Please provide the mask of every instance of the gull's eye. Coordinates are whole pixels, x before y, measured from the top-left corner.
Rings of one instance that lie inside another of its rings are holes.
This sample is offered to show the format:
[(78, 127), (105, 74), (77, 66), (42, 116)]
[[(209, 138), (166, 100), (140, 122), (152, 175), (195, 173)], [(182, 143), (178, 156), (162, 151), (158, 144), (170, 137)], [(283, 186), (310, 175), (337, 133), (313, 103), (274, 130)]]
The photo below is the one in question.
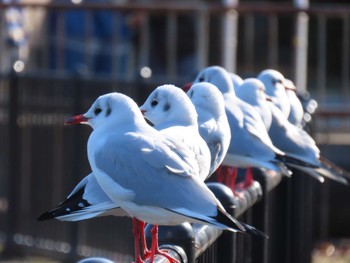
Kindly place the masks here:
[(274, 85), (278, 83), (282, 84), (282, 80), (280, 79), (273, 79), (273, 83)]
[(158, 101), (157, 100), (153, 100), (151, 103), (151, 106), (155, 106), (158, 105)]
[(198, 78), (199, 82), (204, 82), (204, 76), (200, 76), (202, 77), (199, 77), (199, 80)]
[(94, 112), (95, 114), (96, 115), (97, 115), (102, 112), (102, 109), (100, 108), (96, 108)]

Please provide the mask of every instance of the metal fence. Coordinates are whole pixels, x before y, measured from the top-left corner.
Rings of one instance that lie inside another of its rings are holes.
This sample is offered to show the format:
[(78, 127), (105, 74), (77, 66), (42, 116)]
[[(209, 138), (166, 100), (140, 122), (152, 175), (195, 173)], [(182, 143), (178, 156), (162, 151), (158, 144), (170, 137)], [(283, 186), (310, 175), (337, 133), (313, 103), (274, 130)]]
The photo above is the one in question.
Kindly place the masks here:
[[(118, 4), (63, 4), (55, 2), (48, 5), (39, 3), (13, 4), (26, 12), (29, 53), (20, 57), (8, 56), (8, 52), (1, 52), (0, 111), (0, 241), (6, 248), (1, 255), (18, 256), (32, 254), (48, 256), (67, 262), (72, 262), (79, 258), (98, 255), (111, 258), (118, 262), (131, 262), (133, 252), (130, 219), (100, 218), (78, 223), (49, 222), (37, 223), (36, 217), (62, 200), (89, 170), (85, 144), (90, 131), (85, 127), (62, 127), (66, 117), (84, 112), (96, 97), (107, 92), (116, 91), (125, 93), (141, 104), (155, 85), (167, 83), (181, 85), (191, 80), (198, 70), (208, 65), (217, 64), (230, 67), (243, 76), (255, 76), (263, 69), (270, 67), (276, 68), (292, 80), (303, 79), (297, 72), (297, 56), (302, 51), (295, 33), (296, 23), (300, 14), (307, 23), (306, 75), (306, 88), (319, 102), (319, 113), (312, 129), (322, 142), (332, 142), (330, 138), (336, 129), (340, 143), (350, 142), (345, 135), (349, 128), (349, 117), (347, 106), (349, 102), (349, 7), (313, 6), (306, 10), (297, 9), (288, 4), (241, 4), (234, 8), (215, 3), (194, 1), (185, 3), (165, 2), (153, 4), (140, 3)], [(274, 180), (257, 175), (263, 194), (259, 202), (254, 198), (243, 204), (241, 210), (231, 211), (241, 219), (270, 234), (269, 242), (224, 233), (208, 250), (196, 254), (197, 262), (224, 262), (220, 256), (233, 258), (233, 262), (309, 262), (312, 245), (317, 238), (327, 237), (327, 207), (328, 189), (301, 175), (277, 184)], [(8, 5), (0, 4), (1, 34), (5, 32), (4, 18)], [(4, 41), (0, 41), (1, 51), (10, 49)], [(311, 196), (320, 197), (317, 204), (311, 202)], [(76, 28), (77, 21), (84, 21), (82, 28)], [(98, 34), (98, 29), (104, 28), (104, 35)], [(342, 118), (335, 121), (334, 116)]]

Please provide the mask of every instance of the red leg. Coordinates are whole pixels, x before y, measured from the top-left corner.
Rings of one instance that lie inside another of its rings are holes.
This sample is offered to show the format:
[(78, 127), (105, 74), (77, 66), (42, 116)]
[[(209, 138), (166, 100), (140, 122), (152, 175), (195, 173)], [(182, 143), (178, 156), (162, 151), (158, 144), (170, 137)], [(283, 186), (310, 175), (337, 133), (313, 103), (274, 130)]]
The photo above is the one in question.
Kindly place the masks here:
[(150, 255), (150, 251), (147, 247), (147, 243), (145, 233), (144, 229), (145, 230), (146, 223), (142, 221), (139, 221), (140, 232), (142, 248), (142, 251), (141, 251), (144, 258), (148, 257)]
[(158, 226), (156, 225), (155, 224), (151, 230), (152, 238), (152, 243), (150, 257), (150, 263), (153, 263), (154, 261), (155, 255), (161, 255), (167, 258), (170, 263), (178, 263), (180, 262), (173, 258), (165, 252), (159, 250), (158, 243)]
[(221, 167), (220, 165), (216, 171), (217, 175), (217, 182), (222, 183), (224, 182), (225, 175), (227, 166), (221, 165)]
[(250, 167), (248, 167), (246, 171), (246, 174), (244, 184), (244, 188), (246, 188), (252, 185), (254, 180), (253, 179), (253, 175), (252, 168)]
[(226, 180), (225, 185), (229, 187), (232, 191), (234, 194), (235, 190), (235, 187), (237, 175), (237, 167), (228, 167), (231, 168), (227, 171), (226, 176)]
[(132, 218), (133, 228), (134, 239), (135, 251), (135, 263), (143, 263), (143, 261), (140, 255), (140, 239), (141, 235), (140, 222), (142, 222), (135, 218)]

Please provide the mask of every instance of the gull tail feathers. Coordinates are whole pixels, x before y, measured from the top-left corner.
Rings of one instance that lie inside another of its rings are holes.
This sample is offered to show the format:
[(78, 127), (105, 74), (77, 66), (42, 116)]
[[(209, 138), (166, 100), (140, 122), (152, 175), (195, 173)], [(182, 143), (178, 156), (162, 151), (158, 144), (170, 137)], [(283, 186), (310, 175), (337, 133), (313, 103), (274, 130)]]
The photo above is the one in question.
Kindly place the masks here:
[(284, 163), (279, 161), (280, 162), (274, 162), (275, 165), (279, 168), (279, 172), (285, 176), (289, 178), (291, 177), (292, 173)]
[[(235, 223), (233, 224), (239, 226), (240, 230), (240, 231), (237, 232), (241, 232), (249, 234), (260, 237), (261, 238), (267, 239), (268, 237), (266, 234), (252, 226), (245, 223), (239, 221), (230, 215), (224, 210), (219, 208), (219, 212), (217, 218), (223, 218), (219, 221), (222, 222), (224, 219), (226, 225), (230, 226), (230, 222), (231, 222)], [(228, 220), (230, 221), (225, 221)]]
[(348, 182), (342, 175), (335, 172), (326, 167), (322, 167), (314, 168), (302, 166), (294, 164), (289, 164), (289, 166), (293, 167), (306, 173), (311, 176), (317, 180), (321, 183), (323, 183), (325, 181), (324, 177), (328, 178), (342, 184), (347, 185), (348, 185)]
[(318, 166), (305, 161), (299, 159), (286, 154), (285, 155), (279, 154), (277, 154), (276, 157), (276, 159), (280, 160), (282, 162), (286, 165), (294, 165), (308, 167), (313, 168), (317, 168)]
[(347, 171), (337, 165), (324, 157), (325, 156), (320, 156), (320, 158), (319, 159), (322, 164), (323, 167), (329, 169), (331, 171), (332, 171), (340, 176), (350, 179), (350, 172)]
[(323, 176), (335, 181), (339, 183), (341, 183), (345, 185), (348, 185), (348, 181), (347, 180), (343, 175), (344, 174), (340, 174), (333, 170), (328, 168), (329, 167), (321, 167), (314, 170), (318, 171), (317, 172)]
[(267, 239), (270, 237), (263, 232), (250, 225), (240, 222), (244, 227), (246, 230), (245, 232), (262, 238)]
[(324, 183), (325, 180), (323, 176), (318, 173), (314, 168), (307, 167), (294, 164), (289, 164), (289, 166), (297, 169), (304, 172), (312, 177), (321, 183)]

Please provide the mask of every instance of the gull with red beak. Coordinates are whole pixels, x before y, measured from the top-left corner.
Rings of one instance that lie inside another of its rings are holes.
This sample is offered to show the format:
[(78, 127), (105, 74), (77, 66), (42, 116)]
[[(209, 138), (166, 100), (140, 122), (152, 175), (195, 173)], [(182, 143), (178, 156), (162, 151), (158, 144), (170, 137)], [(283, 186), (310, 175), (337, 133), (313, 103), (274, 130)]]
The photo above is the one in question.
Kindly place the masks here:
[[(176, 225), (185, 222), (207, 224), (226, 230), (237, 232), (246, 232), (245, 226), (226, 213), (222, 206), (202, 180), (198, 180), (198, 170), (196, 161), (191, 152), (180, 142), (169, 139), (147, 124), (135, 102), (125, 95), (118, 93), (111, 93), (99, 97), (85, 114), (74, 117), (68, 120), (65, 124), (74, 124), (81, 123), (90, 125), (93, 129), (88, 141), (88, 157), (94, 178), (102, 190), (115, 205), (122, 208), (130, 217), (156, 225)], [(140, 234), (137, 230), (137, 224), (135, 224), (135, 262), (141, 262), (138, 239)], [(151, 261), (158, 248), (152, 245)], [(261, 232), (249, 228), (250, 232), (263, 236)]]

